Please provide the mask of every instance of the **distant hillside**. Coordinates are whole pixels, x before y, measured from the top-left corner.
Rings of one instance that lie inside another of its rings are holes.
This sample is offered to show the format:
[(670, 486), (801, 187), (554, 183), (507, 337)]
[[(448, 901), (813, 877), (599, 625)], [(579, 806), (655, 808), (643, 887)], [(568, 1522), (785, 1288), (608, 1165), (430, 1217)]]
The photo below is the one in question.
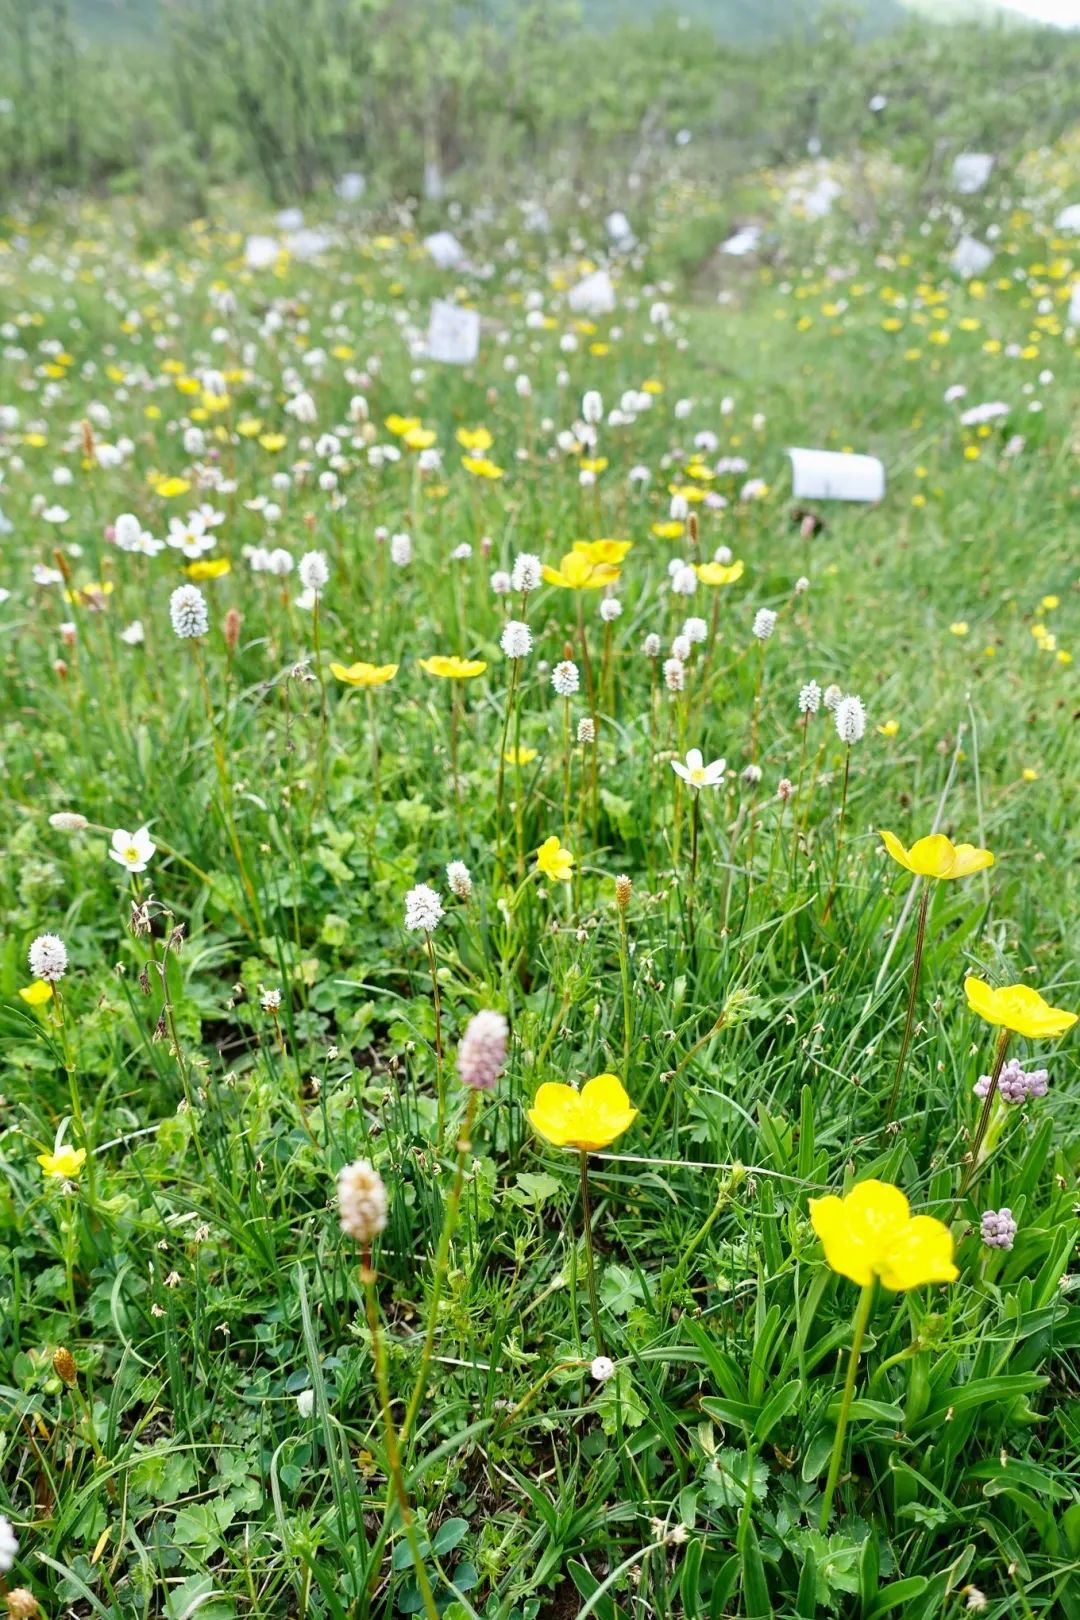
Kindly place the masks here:
[[(607, 29), (623, 24), (645, 23), (664, 12), (686, 20), (692, 27), (706, 27), (719, 38), (741, 45), (758, 45), (782, 37), (812, 33), (830, 0), (710, 0), (580, 0), (583, 19), (594, 28)], [(993, 21), (1020, 24), (1026, 21), (1021, 9), (1010, 9), (1010, 0), (854, 0), (853, 9), (864, 17), (864, 33), (883, 34), (915, 14), (927, 21), (953, 23)], [(160, 34), (163, 7), (170, 3), (182, 12), (186, 0), (70, 0), (77, 28), (90, 42), (110, 44), (153, 39)], [(497, 17), (512, 15), (520, 0), (488, 0), (486, 10)], [(302, 0), (297, 0), (298, 15), (302, 13)]]
[(160, 31), (161, 13), (160, 0), (71, 0), (73, 17), (80, 32), (92, 42), (110, 44), (153, 39)]
[[(714, 34), (735, 44), (755, 45), (786, 35), (812, 31), (827, 0), (736, 0), (581, 0), (581, 13), (590, 26), (607, 29), (623, 23), (645, 22), (664, 12), (687, 19), (693, 26), (709, 28)], [(73, 16), (80, 32), (91, 41), (109, 43), (153, 38), (160, 30), (163, 0), (71, 0)], [(899, 0), (858, 0), (853, 8), (865, 14), (867, 32), (881, 33), (903, 21), (907, 12)], [(496, 15), (512, 15), (518, 0), (492, 0), (490, 10)], [(181, 12), (185, 0), (171, 0)], [(984, 5), (987, 0), (971, 0), (974, 5)], [(302, 10), (301, 0), (297, 0), (299, 14)]]

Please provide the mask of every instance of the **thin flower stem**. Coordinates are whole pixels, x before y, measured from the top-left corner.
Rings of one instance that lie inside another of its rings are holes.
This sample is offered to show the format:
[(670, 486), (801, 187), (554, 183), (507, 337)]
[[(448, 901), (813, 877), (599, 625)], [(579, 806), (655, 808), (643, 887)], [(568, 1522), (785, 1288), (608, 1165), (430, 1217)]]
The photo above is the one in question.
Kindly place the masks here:
[(801, 842), (808, 830), (808, 826), (815, 790), (827, 747), (827, 736), (821, 743), (814, 760), (802, 815), (800, 820), (796, 845)]
[(588, 1179), (588, 1153), (582, 1149), (580, 1153), (580, 1181), (582, 1212), (585, 1241), (588, 1289), (596, 1355), (605, 1354), (600, 1324), (598, 1295), (596, 1286), (591, 1215)]
[(564, 756), (563, 783), (563, 844), (568, 847), (571, 841), (570, 836), (570, 813), (572, 770), (572, 753), (570, 707), (570, 701), (568, 697), (564, 702), (563, 742)]
[(925, 879), (919, 906), (911, 971), (911, 978), (904, 1032), (891, 1091), (886, 1109), (886, 1120), (891, 1121), (898, 1100), (903, 1073), (914, 1025), (917, 994), (920, 977), (930, 891), (930, 879)]
[(255, 890), (245, 864), (232, 812), (231, 791), (224, 748), (217, 726), (213, 702), (199, 640), (195, 638), (191, 641), (207, 714), (222, 801), (222, 813), (233, 854), (258, 932), (263, 933), (263, 925)]
[(520, 660), (515, 658), (511, 663), (511, 673), (500, 743), (497, 776), (496, 811), (496, 846), (497, 868), (501, 875), (503, 868), (503, 819), (505, 776), (507, 746), (511, 717), (515, 709), (515, 698), (517, 689)]
[(839, 884), (847, 799), (850, 774), (851, 747), (848, 743), (845, 756), (843, 783), (837, 834), (836, 851), (832, 884), (822, 917), (823, 923), (828, 921), (837, 892)]
[[(514, 707), (514, 770), (515, 774), (514, 803), (514, 816), (516, 851), (516, 876), (519, 882), (523, 879), (525, 874), (524, 821), (521, 764), (521, 704), (519, 700)], [(524, 616), (524, 596), (522, 611)]]
[(765, 664), (765, 642), (762, 640), (758, 642), (759, 655), (752, 706), (750, 745), (750, 763), (756, 763), (757, 759)]
[(979, 1166), (979, 1156), (998, 1094), (1000, 1077), (1005, 1061), (1010, 1038), (1010, 1030), (1002, 1029), (999, 1036), (994, 1066), (970, 1153), (957, 1198), (958, 1203), (964, 1198)]
[(839, 1475), (862, 1346), (873, 1297), (874, 1285), (872, 1281), (862, 1288), (854, 1320), (852, 1340), (846, 1376), (827, 1479), (819, 1526), (822, 1535), (827, 1532), (835, 1490)]
[(633, 1025), (628, 934), (625, 907), (617, 906), (619, 925), (619, 948), (623, 1009), (624, 1037), (624, 1066), (628, 1071), (630, 1063), (632, 1050), (632, 1033)]
[(691, 815), (691, 848), (689, 892), (687, 902), (687, 919), (689, 942), (692, 951), (694, 942), (694, 900), (698, 868), (700, 807), (700, 790), (695, 790), (692, 794)]
[(322, 666), (321, 645), (321, 625), (318, 594), (313, 605), (313, 637), (315, 670), (320, 692), (320, 725), (317, 749), (316, 776), (316, 785), (311, 807), (309, 822), (313, 820), (325, 790), (326, 756), (328, 733), (328, 708), (325, 678)]
[(426, 1390), (436, 1333), (443, 1286), (448, 1268), (450, 1248), (458, 1220), (466, 1166), (471, 1153), (471, 1139), (479, 1095), (476, 1090), (471, 1090), (457, 1146), (454, 1180), (444, 1211), (442, 1228), (434, 1264), (432, 1290), (424, 1342), (416, 1380), (401, 1429), (401, 1442), (404, 1446), (410, 1434)]
[(65, 1017), (63, 998), (59, 982), (52, 984), (53, 998), (60, 1034), (64, 1065), (67, 1076), (74, 1120), (80, 1136), (80, 1146), (86, 1150), (88, 1189), (91, 1202), (95, 1195), (95, 1160), (88, 1137), (81, 1103), (76, 1066), (68, 1025)]
[(518, 1402), (504, 1411), (495, 1422), (492, 1432), (497, 1435), (511, 1422), (522, 1415), (525, 1409), (551, 1378), (563, 1372), (590, 1366), (589, 1362), (582, 1358), (571, 1358), (559, 1362), (549, 1367), (526, 1392)]
[(385, 1354), (379, 1325), (378, 1304), (375, 1289), (375, 1273), (370, 1266), (370, 1250), (362, 1261), (361, 1274), (385, 1438), (390, 1491), (396, 1496), (405, 1534), (410, 1550), (426, 1616), (431, 1620), (439, 1620), (439, 1613), (425, 1568), (403, 1473), (398, 1439), (393, 1420)]
[(463, 844), (464, 840), (458, 758), (459, 702), (458, 682), (454, 679), (451, 683), (451, 721), (450, 736), (452, 773), (456, 820), (459, 839)]
[(434, 949), (429, 932), (425, 938), (433, 991), (437, 1080), (437, 1151), (441, 1153), (445, 1128), (445, 1096), (441, 1012), (441, 1000), (437, 975), (437, 966)]

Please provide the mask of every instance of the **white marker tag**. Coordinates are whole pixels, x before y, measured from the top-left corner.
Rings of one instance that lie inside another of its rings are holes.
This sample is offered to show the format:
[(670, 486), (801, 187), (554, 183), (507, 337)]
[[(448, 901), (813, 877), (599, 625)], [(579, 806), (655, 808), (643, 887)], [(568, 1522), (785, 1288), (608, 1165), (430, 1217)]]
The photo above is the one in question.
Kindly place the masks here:
[(993, 154), (974, 152), (966, 152), (958, 155), (954, 160), (952, 167), (952, 186), (961, 195), (972, 195), (982, 190), (988, 182), (993, 169), (995, 160)]
[(792, 463), (792, 492), (795, 497), (807, 499), (825, 499), (861, 502), (878, 502), (885, 496), (885, 468), (878, 458), (867, 455), (854, 455), (803, 448), (789, 448), (786, 452)]
[(480, 317), (477, 311), (459, 306), (444, 300), (435, 300), (431, 307), (427, 346), (428, 354), (431, 360), (447, 364), (468, 365), (475, 362), (479, 354)]

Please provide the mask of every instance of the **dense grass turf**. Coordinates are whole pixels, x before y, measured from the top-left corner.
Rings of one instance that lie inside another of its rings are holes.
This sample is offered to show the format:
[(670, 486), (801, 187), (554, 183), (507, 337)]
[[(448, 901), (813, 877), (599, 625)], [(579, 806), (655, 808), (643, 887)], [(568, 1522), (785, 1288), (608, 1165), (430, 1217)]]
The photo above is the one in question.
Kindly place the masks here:
[[(441, 275), (401, 221), (348, 228), (316, 262), (245, 268), (242, 237), (207, 223), (152, 251), (120, 215), (86, 208), (71, 228), (10, 223), (0, 263), (4, 656), (2, 1270), (3, 1505), (21, 1545), (8, 1585), (30, 1587), (49, 1616), (362, 1616), (432, 1612), (461, 1617), (944, 1616), (987, 1600), (989, 1614), (1079, 1615), (1075, 1037), (1012, 1040), (1024, 1070), (1050, 1072), (1046, 1096), (992, 1107), (973, 1142), (998, 1034), (966, 1006), (964, 975), (1037, 987), (1055, 1007), (1078, 1007), (1076, 352), (1066, 308), (1079, 250), (1049, 226), (1055, 208), (999, 209), (995, 264), (966, 285), (948, 272), (946, 224), (880, 216), (861, 245), (846, 224), (793, 222), (773, 194), (768, 264), (719, 273), (724, 303), (661, 285), (694, 198), (660, 216), (637, 258), (616, 264), (618, 310), (590, 323), (566, 308), (582, 255), (509, 219), (460, 226), (475, 268)], [(894, 1185), (953, 1234), (957, 1280), (866, 1292), (827, 1263), (808, 1203), (871, 1178)], [(541, 1084), (617, 1074), (639, 1115), (588, 1157), (592, 1248), (584, 1242), (581, 1155), (536, 1133), (526, 1115)], [(910, 843), (935, 829), (994, 852), (994, 867), (931, 886), (912, 1037), (892, 1119), (886, 1107), (903, 1038), (920, 890), (881, 845), (881, 827)], [(782, 450), (790, 443), (879, 454), (889, 474), (880, 506), (791, 501)], [(556, 566), (577, 540), (630, 541), (596, 589), (492, 590), (522, 552)], [(485, 322), (476, 366), (442, 367), (409, 351), (435, 294), (474, 302)], [(358, 1157), (377, 1167), (389, 1200), (364, 1299), (363, 1246), (339, 1230), (334, 1177)], [(507, 1015), (510, 1051), (492, 1094), (461, 1085), (455, 1054), (469, 1019), (484, 1008)], [(859, 1299), (868, 1313), (831, 1510), (825, 1487)], [(799, 711), (809, 682), (862, 698), (866, 733), (846, 745), (831, 707)], [(27, 949), (44, 932), (66, 945), (67, 973), (28, 1001)], [(178, 638), (169, 596), (186, 582), (204, 593), (209, 630)], [(106, 857), (114, 830), (147, 828), (155, 849), (141, 872)], [(446, 910), (430, 935), (402, 926), (414, 886), (431, 885)], [(694, 788), (671, 769), (692, 747), (727, 764), (716, 785)], [(1009, 1251), (983, 1241), (981, 1215), (1008, 1207), (1018, 1227)], [(742, 577), (709, 586), (686, 569), (722, 549)], [(484, 666), (467, 680), (427, 672), (418, 659), (457, 653)], [(359, 659), (398, 670), (367, 691), (332, 674)], [(529, 624), (532, 650), (513, 662), (499, 645), (507, 619)], [(568, 882), (536, 868), (550, 837), (574, 856)], [(321, 551), (330, 577), (314, 601), (295, 565)], [(122, 548), (174, 528), (189, 549)], [(1008, 413), (964, 427), (961, 412), (997, 400)], [(569, 659), (579, 688), (564, 700), (551, 674)], [(384, 1353), (393, 1437), (375, 1385)]]

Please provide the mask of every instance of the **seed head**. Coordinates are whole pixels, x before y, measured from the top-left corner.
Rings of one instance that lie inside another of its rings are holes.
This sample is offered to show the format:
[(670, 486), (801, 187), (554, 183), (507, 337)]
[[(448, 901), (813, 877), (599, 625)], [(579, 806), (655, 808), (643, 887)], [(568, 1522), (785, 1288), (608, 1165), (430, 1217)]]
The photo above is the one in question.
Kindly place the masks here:
[(367, 1160), (360, 1159), (345, 1167), (338, 1173), (337, 1184), (338, 1203), (341, 1231), (366, 1247), (387, 1225), (388, 1203), (386, 1188), (378, 1173)]
[(500, 640), (501, 647), (506, 657), (513, 660), (524, 658), (530, 652), (532, 645), (532, 634), (527, 624), (522, 621), (510, 620), (504, 626)]
[(46, 933), (37, 937), (30, 946), (28, 956), (30, 969), (35, 978), (52, 983), (58, 982), (66, 973), (68, 965), (68, 953), (64, 943), (56, 934)]
[(170, 617), (174, 632), (180, 639), (193, 639), (207, 634), (209, 627), (209, 619), (207, 603), (203, 594), (194, 584), (185, 584), (175, 589), (170, 596)]
[(419, 931), (429, 934), (433, 931), (444, 912), (438, 893), (426, 884), (419, 884), (406, 893), (404, 927), (411, 931)]
[(624, 874), (618, 874), (615, 879), (615, 895), (616, 903), (620, 910), (626, 911), (630, 903), (632, 892), (632, 880)]
[(849, 695), (842, 698), (835, 711), (835, 721), (837, 733), (841, 741), (849, 745), (859, 742), (864, 737), (866, 720), (864, 707), (860, 698), (854, 695)]
[(668, 690), (674, 693), (682, 692), (685, 687), (685, 666), (682, 660), (676, 657), (672, 657), (664, 661), (663, 672), (665, 684)]
[(330, 576), (328, 562), (324, 552), (316, 550), (306, 553), (301, 559), (297, 570), (302, 586), (318, 595), (322, 593), (329, 581)]
[(557, 664), (553, 670), (551, 679), (553, 688), (557, 695), (567, 698), (576, 694), (580, 686), (580, 676), (576, 664), (569, 660), (563, 660)]
[(87, 818), (82, 814), (74, 812), (57, 812), (49, 816), (49, 823), (54, 829), (67, 832), (75, 832), (83, 830), (89, 825)]
[(508, 1022), (502, 1014), (491, 1010), (483, 1010), (474, 1015), (467, 1026), (458, 1051), (458, 1072), (462, 1083), (474, 1090), (493, 1091), (505, 1064), (508, 1038)]
[(542, 565), (539, 557), (533, 554), (521, 553), (516, 558), (511, 573), (511, 584), (514, 592), (527, 593), (537, 590), (542, 582)]
[(464, 862), (458, 860), (447, 863), (446, 870), (447, 881), (451, 892), (458, 898), (466, 901), (471, 897), (473, 885), (470, 872)]
[(1010, 1209), (1006, 1207), (999, 1210), (984, 1212), (981, 1218), (980, 1229), (982, 1240), (988, 1247), (1010, 1251), (1013, 1247), (1018, 1227)]
[(66, 1347), (58, 1347), (53, 1356), (53, 1369), (62, 1382), (69, 1387), (73, 1387), (77, 1384), (78, 1376), (76, 1364), (71, 1351)]

